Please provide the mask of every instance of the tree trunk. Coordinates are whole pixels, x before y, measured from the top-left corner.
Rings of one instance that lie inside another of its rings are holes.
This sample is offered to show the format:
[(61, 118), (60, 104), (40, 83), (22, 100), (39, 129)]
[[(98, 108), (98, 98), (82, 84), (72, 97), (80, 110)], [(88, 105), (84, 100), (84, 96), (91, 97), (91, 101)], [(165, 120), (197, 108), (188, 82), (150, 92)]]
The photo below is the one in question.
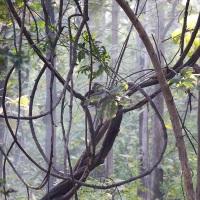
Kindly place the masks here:
[[(141, 157), (140, 159), (141, 163), (140, 168), (141, 173), (142, 173), (148, 170), (149, 166), (149, 139), (148, 120), (148, 108), (146, 107), (140, 115), (139, 118), (139, 137), (140, 153)], [(139, 37), (138, 33), (136, 33), (136, 45), (141, 51), (137, 51), (136, 58), (137, 66), (141, 66), (140, 70), (144, 70), (149, 69), (149, 59), (143, 51), (145, 51), (144, 46), (140, 38)], [(141, 179), (141, 186), (145, 189), (149, 190), (150, 188), (150, 176), (146, 176)], [(138, 194), (141, 198), (146, 200), (149, 199), (149, 192), (144, 191), (139, 189)], [(141, 1), (139, 7), (138, 14), (145, 4), (145, 8), (143, 9), (147, 10), (149, 9), (149, 2), (147, 2)], [(149, 17), (147, 13), (146, 15), (146, 30), (148, 33), (149, 25)], [(139, 75), (142, 76), (142, 75), (143, 74)]]
[[(116, 63), (117, 60), (116, 59), (118, 51), (118, 19), (119, 7), (116, 1), (114, 0), (112, 0), (112, 44), (113, 50), (111, 51), (112, 65), (114, 67)], [(106, 177), (110, 177), (113, 173), (113, 148), (112, 148), (106, 158), (106, 169), (105, 174), (106, 172)]]
[[(153, 118), (153, 122), (152, 127), (153, 131), (152, 142), (152, 163), (155, 163), (159, 156), (162, 151), (162, 149), (164, 142), (162, 126), (161, 125), (157, 115), (154, 112)], [(157, 166), (151, 175), (151, 191), (153, 192), (151, 200), (157, 199), (155, 198), (161, 199), (163, 195), (162, 194), (161, 187), (163, 183), (163, 169), (159, 166)], [(155, 29), (155, 37), (159, 51), (160, 51), (164, 54), (164, 47), (163, 43), (160, 42), (165, 39), (161, 35), (161, 33), (164, 28), (164, 11), (161, 7), (158, 12), (159, 17), (156, 22)], [(161, 116), (164, 117), (164, 102), (163, 93), (159, 94), (154, 98), (154, 102)], [(159, 90), (160, 86), (158, 85), (154, 87), (155, 91)], [(164, 66), (164, 61), (161, 56), (161, 66)]]
[[(139, 123), (139, 136), (140, 146), (141, 154), (140, 152), (141, 157), (140, 161), (141, 161), (140, 169), (141, 173), (142, 173), (148, 170), (149, 162), (149, 151), (148, 144), (149, 140), (148, 135), (148, 111), (146, 107), (145, 109), (141, 114), (140, 112)], [(141, 184), (143, 188), (148, 189), (149, 187), (149, 176), (146, 176), (141, 179)], [(144, 199), (148, 199), (148, 193), (142, 190), (138, 190), (138, 195)]]
[[(51, 157), (51, 153), (53, 150), (53, 155), (52, 161), (55, 167), (56, 165), (56, 129), (54, 125), (56, 122), (56, 110), (55, 108), (51, 115), (50, 114), (45, 117), (45, 127), (46, 131), (45, 140), (45, 153), (47, 157)], [(48, 68), (46, 71), (46, 105), (45, 110), (47, 111), (51, 110), (52, 107), (55, 103), (57, 99), (56, 86), (56, 82), (52, 78), (52, 73)], [(52, 5), (52, 1), (46, 0), (45, 1), (45, 7), (48, 14), (48, 27), (50, 23), (52, 25), (55, 23), (53, 6)], [(46, 55), (48, 59), (50, 59), (51, 62), (54, 67), (56, 67), (56, 64), (54, 56), (54, 50), (51, 45), (49, 43)], [(50, 176), (49, 181), (47, 186), (47, 190), (50, 188), (52, 188), (54, 183), (55, 183), (55, 178)], [(47, 37), (53, 38), (54, 36), (55, 35), (51, 32), (51, 28), (46, 30)]]
[[(0, 118), (0, 144), (2, 148), (4, 145), (4, 137), (5, 133), (4, 118)], [(3, 94), (4, 80), (0, 80), (0, 109), (2, 106), (2, 98)], [(0, 180), (2, 179), (3, 167), (3, 156), (1, 152), (0, 154)], [(0, 72), (1, 74), (5, 73), (3, 71), (5, 70), (6, 66), (5, 64), (0, 63)]]
[[(159, 120), (156, 114), (154, 114), (153, 117), (153, 122), (152, 127), (153, 131), (152, 142), (152, 163), (155, 163), (159, 156), (162, 150), (164, 142), (163, 134), (162, 133), (163, 131)], [(162, 195), (162, 192), (160, 188), (162, 186), (163, 180), (163, 169), (158, 165), (152, 173), (151, 176), (151, 190), (153, 193), (151, 200), (152, 198), (152, 200), (157, 199), (155, 198), (161, 199)], [(158, 94), (154, 99), (155, 106), (156, 105), (159, 112), (162, 117), (164, 116), (164, 105), (163, 96), (162, 94)], [(156, 90), (160, 88), (157, 85)]]
[[(4, 74), (5, 69), (6, 70), (7, 63), (7, 59), (6, 52), (7, 54), (9, 50), (7, 46), (4, 46), (3, 42), (2, 44), (1, 44), (3, 48), (2, 49), (5, 54), (4, 57), (4, 62), (1, 61), (0, 64), (0, 74)], [(5, 144), (4, 137), (5, 133), (4, 118), (0, 118), (0, 142), (2, 149), (4, 146), (4, 142)], [(0, 108), (2, 108), (2, 100), (3, 92), (4, 82), (3, 77), (1, 77), (0, 84)], [(2, 180), (3, 176), (3, 156), (1, 152), (0, 153), (0, 181)], [(7, 28), (7, 26), (2, 26), (0, 31), (0, 35), (2, 35)]]
[[(149, 143), (148, 126), (148, 111), (147, 107), (140, 113), (139, 120), (139, 135), (140, 155), (140, 159), (141, 163), (140, 168), (141, 173), (146, 172), (144, 171), (148, 170), (149, 164), (149, 148), (148, 141)], [(148, 68), (148, 63), (146, 59), (149, 59), (145, 57), (143, 52), (144, 48), (144, 46), (143, 44), (137, 33), (136, 38), (136, 46), (142, 51), (138, 51), (136, 55), (136, 58), (137, 66), (141, 66), (141, 69), (139, 70), (144, 70)], [(141, 178), (141, 186), (146, 189), (149, 189), (149, 176), (148, 176)], [(139, 189), (138, 191), (138, 195), (142, 197), (143, 199), (147, 199), (148, 193), (144, 191)], [(142, 74), (139, 75), (142, 76)]]

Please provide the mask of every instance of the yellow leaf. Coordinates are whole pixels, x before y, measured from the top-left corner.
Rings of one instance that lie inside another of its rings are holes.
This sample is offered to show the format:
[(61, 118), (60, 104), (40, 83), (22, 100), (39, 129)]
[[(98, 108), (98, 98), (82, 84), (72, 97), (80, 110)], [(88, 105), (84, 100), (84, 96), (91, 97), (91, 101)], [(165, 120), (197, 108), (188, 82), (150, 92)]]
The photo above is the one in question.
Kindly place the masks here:
[[(195, 26), (197, 21), (198, 15), (199, 14), (194, 14), (187, 17), (187, 29), (193, 29)], [(184, 19), (181, 19), (180, 22), (181, 25), (183, 25)]]
[(167, 124), (165, 125), (167, 129), (172, 130), (172, 125), (171, 124)]
[(195, 38), (193, 45), (196, 47), (194, 48), (198, 48), (200, 45), (200, 38)]
[[(20, 106), (28, 107), (27, 106), (29, 105), (29, 100), (26, 95), (22, 96), (21, 95), (20, 102)], [(15, 105), (18, 105), (19, 99), (20, 98), (15, 98), (17, 99), (11, 101), (9, 102)]]
[(21, 96), (20, 101), (20, 105), (23, 106), (28, 106), (29, 104), (29, 98), (28, 100), (27, 96)]
[(191, 33), (186, 33), (184, 39), (186, 46), (190, 40), (191, 36)]
[(178, 44), (180, 39), (182, 30), (180, 29), (175, 29), (172, 33), (172, 39), (175, 44)]

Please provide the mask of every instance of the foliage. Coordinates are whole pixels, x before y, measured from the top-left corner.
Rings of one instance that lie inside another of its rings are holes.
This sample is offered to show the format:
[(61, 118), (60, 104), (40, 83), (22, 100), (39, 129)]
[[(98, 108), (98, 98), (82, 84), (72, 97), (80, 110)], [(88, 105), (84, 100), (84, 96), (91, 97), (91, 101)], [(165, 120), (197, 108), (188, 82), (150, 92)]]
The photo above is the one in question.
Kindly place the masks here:
[[(127, 83), (123, 83), (118, 86), (117, 86), (110, 90), (102, 89), (96, 91), (96, 93), (92, 94), (90, 98), (86, 100), (85, 99), (84, 105), (88, 106), (91, 103), (97, 103), (98, 105), (98, 114), (100, 118), (105, 119), (111, 119), (115, 117), (118, 109), (119, 105), (126, 106), (128, 106), (130, 102), (130, 98), (124, 94), (128, 87)], [(104, 98), (109, 98), (107, 99), (101, 103), (98, 103)]]
[(5, 185), (6, 187), (5, 181), (1, 180), (0, 181), (0, 193), (8, 197), (13, 193), (14, 193), (18, 192), (16, 190), (12, 188), (4, 189)]
[[(62, 173), (65, 169), (63, 165), (66, 157), (65, 135), (66, 131), (70, 126), (68, 121), (72, 120), (72, 125), (67, 144), (70, 154), (71, 163), (73, 167), (85, 150), (85, 145), (90, 143), (90, 139), (87, 135), (87, 127), (86, 118), (81, 105), (87, 106), (91, 113), (91, 117), (95, 122), (99, 120), (109, 121), (115, 118), (119, 109), (136, 105), (144, 98), (136, 92), (137, 101), (132, 101), (135, 97), (127, 95), (129, 89), (127, 82), (139, 80), (132, 74), (143, 69), (134, 61), (138, 59), (136, 54), (141, 54), (141, 61), (146, 55), (146, 50), (137, 48), (138, 37), (132, 34), (129, 41), (130, 41), (124, 54), (117, 62), (121, 64), (116, 77), (117, 84), (113, 85), (109, 82), (115, 74), (116, 69), (111, 61), (111, 57), (113, 48), (120, 49), (124, 42), (125, 38), (128, 34), (128, 29), (124, 27), (128, 21), (121, 13), (120, 19), (119, 44), (111, 45), (111, 15), (110, 11), (111, 5), (109, 1), (90, 1), (90, 19), (95, 26), (91, 26), (89, 33), (84, 27), (77, 45), (77, 58), (73, 74), (70, 75), (72, 89), (83, 96), (88, 90), (88, 83), (96, 81), (103, 83), (100, 88), (96, 88), (93, 94), (83, 102), (77, 98), (73, 97), (73, 106), (70, 102), (72, 91), (67, 92), (64, 98), (59, 103), (56, 110), (57, 119), (52, 124), (56, 129), (56, 139), (57, 167)], [(1, 72), (1, 81), (12, 66), (16, 67), (8, 82), (6, 101), (7, 115), (18, 116), (18, 105), (22, 111), (19, 116), (28, 116), (29, 102), (32, 97), (33, 84), (37, 83), (33, 105), (33, 116), (45, 113), (46, 92), (50, 87), (46, 85), (46, 77), (42, 75), (38, 81), (37, 79), (44, 65), (36, 53), (23, 36), (22, 51), (18, 52), (15, 46), (19, 39), (20, 30), (15, 21), (11, 20), (10, 15), (5, 5), (4, 1), (0, 1), (0, 21), (9, 26), (0, 36), (3, 41), (0, 47), (0, 65), (6, 65), (7, 69)], [(86, 183), (106, 185), (121, 181), (140, 174), (140, 158), (141, 154), (139, 146), (139, 114), (144, 110), (140, 109), (124, 113), (122, 123), (114, 145), (114, 175), (108, 179), (103, 178), (103, 182), (92, 173)], [(171, 125), (168, 121), (170, 116), (165, 116), (165, 120), (169, 134), (168, 147), (162, 167), (164, 171), (164, 183), (162, 187), (165, 199), (183, 198), (182, 190), (183, 186), (177, 152), (173, 151), (175, 144)], [(75, 16), (68, 27), (68, 16), (74, 15), (75, 5), (71, 2), (68, 7), (67, 2), (63, 2), (67, 9), (63, 13), (62, 25), (63, 31), (53, 52), (51, 52), (56, 60), (56, 70), (63, 78), (68, 77), (70, 50), (69, 28), (72, 33), (72, 43), (74, 43), (76, 34), (79, 28), (79, 17)], [(44, 22), (42, 4), (38, 1), (28, 1), (30, 8), (27, 12), (25, 25), (37, 47), (44, 56), (49, 49), (54, 38), (49, 39), (44, 28), (48, 27), (56, 36), (59, 25), (53, 26)], [(19, 149), (6, 129), (5, 144), (6, 150), (12, 147), (8, 157), (24, 179), (32, 186), (41, 184), (43, 180), (43, 173), (30, 162)], [(141, 186), (140, 180), (119, 187), (106, 190), (101, 190), (82, 187), (78, 192), (79, 199), (107, 199), (133, 199), (137, 200), (142, 199), (137, 195), (138, 189), (151, 193), (151, 191)], [(17, 139), (28, 154), (44, 168), (46, 163), (36, 145), (30, 127), (30, 121), (9, 119), (10, 126), (16, 134)], [(189, 66), (182, 69), (169, 83), (173, 87), (183, 89), (173, 93), (179, 109), (182, 113), (185, 106), (184, 90), (193, 90), (198, 88), (198, 80), (192, 68)], [(12, 190), (6, 190), (7, 194), (16, 198), (26, 199), (26, 189), (8, 165), (6, 164), (7, 182), (17, 189), (17, 193), (12, 194)], [(45, 118), (41, 117), (32, 121), (38, 142), (43, 150), (45, 149)], [(196, 20), (195, 15), (190, 15), (187, 22), (187, 29), (184, 40), (186, 46), (190, 39)], [(190, 144), (186, 144), (192, 169), (196, 175), (196, 157)], [(196, 138), (194, 119), (197, 114), (193, 112), (193, 116), (187, 116), (187, 125)], [(180, 45), (180, 39), (182, 32), (181, 28), (172, 32), (172, 39), (175, 44)], [(166, 42), (167, 57), (174, 57), (175, 45)], [(199, 32), (188, 55), (190, 57), (200, 44), (200, 34)], [(153, 110), (149, 108), (149, 144), (152, 145), (152, 132), (151, 121)], [(20, 0), (16, 0), (13, 5), (21, 15), (24, 3)], [(52, 94), (56, 96), (63, 94), (63, 86), (56, 78), (57, 93)], [(19, 98), (19, 87), (18, 72), (22, 73), (22, 94)], [(37, 191), (31, 190), (38, 200), (44, 194), (45, 190)], [(59, 3), (56, 1), (52, 3), (56, 12), (57, 24), (59, 13)], [(145, 20), (144, 15), (141, 11), (140, 21)], [(8, 53), (4, 51), (4, 45), (10, 49)], [(64, 129), (60, 123), (63, 116)], [(32, 19), (31, 11), (36, 20)], [(69, 165), (66, 172), (69, 173)], [(61, 117), (61, 110), (64, 111)], [(60, 181), (56, 180), (55, 185)], [(180, 20), (180, 25), (184, 24)], [(12, 25), (16, 25), (15, 30)], [(102, 145), (102, 140), (98, 147)], [(99, 166), (99, 171), (103, 170)], [(50, 138), (50, 134), (46, 135)]]
[[(192, 34), (192, 30), (193, 31), (196, 24), (198, 15), (194, 15), (196, 14), (188, 16), (187, 23), (187, 27), (186, 34), (184, 36), (184, 44), (187, 45), (190, 40)], [(175, 30), (172, 33), (172, 42), (173, 40), (174, 44), (176, 44), (180, 45), (181, 40), (182, 30), (183, 29), (179, 28)], [(198, 31), (197, 35), (190, 50), (187, 55), (190, 56), (191, 56), (200, 45), (200, 31)], [(183, 19), (181, 19), (180, 22), (181, 25), (183, 25)]]
[(179, 74), (178, 74), (173, 78), (169, 81), (169, 84), (172, 84), (176, 86), (176, 87), (184, 90), (193, 89), (197, 88), (198, 84), (197, 86), (198, 81), (197, 77), (193, 74), (194, 70), (193, 68), (188, 66), (189, 67), (184, 67), (180, 72)]
[[(85, 31), (82, 35), (83, 40), (84, 41), (78, 44), (79, 50), (77, 57), (79, 65), (82, 61), (86, 60), (92, 55), (94, 59), (92, 59), (92, 63), (82, 66), (79, 68), (78, 73), (82, 73), (89, 76), (88, 77), (89, 79), (92, 75), (92, 80), (94, 80), (96, 78), (101, 76), (104, 71), (109, 74), (110, 72), (110, 68), (109, 70), (108, 63), (110, 62), (110, 58), (109, 54), (106, 50), (104, 46), (100, 46), (100, 42), (95, 40), (95, 35), (93, 34), (90, 39), (90, 35), (86, 32)], [(94, 70), (94, 65), (96, 61), (98, 64), (97, 68), (98, 69)], [(90, 50), (90, 51), (87, 50), (88, 46)]]

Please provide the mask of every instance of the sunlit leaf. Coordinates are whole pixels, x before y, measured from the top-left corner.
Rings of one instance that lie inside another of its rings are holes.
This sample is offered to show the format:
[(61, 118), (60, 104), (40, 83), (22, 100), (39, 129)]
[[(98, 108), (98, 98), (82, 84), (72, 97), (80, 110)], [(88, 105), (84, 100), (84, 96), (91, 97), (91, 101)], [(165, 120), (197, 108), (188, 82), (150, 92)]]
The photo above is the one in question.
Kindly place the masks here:
[(188, 79), (184, 80), (182, 84), (187, 88), (191, 88), (195, 86), (194, 79), (190, 78), (186, 78)]
[(177, 29), (173, 31), (172, 34), (172, 40), (175, 44), (179, 44), (180, 39), (182, 30), (181, 29)]
[[(29, 100), (27, 96), (25, 95), (23, 96), (21, 96), (20, 101), (20, 106), (22, 106), (27, 107), (29, 104)], [(19, 101), (19, 98), (15, 98), (17, 99), (11, 100), (8, 102), (15, 105), (18, 105)]]
[(20, 99), (20, 105), (23, 106), (28, 106), (29, 104), (29, 98), (28, 100), (27, 96), (22, 96)]
[(170, 130), (172, 130), (173, 129), (171, 124), (165, 124), (166, 128)]
[(16, 3), (18, 7), (22, 7), (24, 5), (24, 1), (20, 0), (15, 0), (15, 4)]
[(190, 73), (194, 72), (194, 69), (192, 67), (186, 66), (188, 67), (184, 67), (184, 68), (180, 70), (180, 74), (184, 76), (185, 75), (192, 74)]
[[(195, 27), (198, 17), (198, 15), (196, 14), (192, 14), (194, 15), (189, 15), (187, 18), (187, 29), (193, 29)], [(184, 19), (181, 19), (180, 22), (181, 25), (183, 25)]]

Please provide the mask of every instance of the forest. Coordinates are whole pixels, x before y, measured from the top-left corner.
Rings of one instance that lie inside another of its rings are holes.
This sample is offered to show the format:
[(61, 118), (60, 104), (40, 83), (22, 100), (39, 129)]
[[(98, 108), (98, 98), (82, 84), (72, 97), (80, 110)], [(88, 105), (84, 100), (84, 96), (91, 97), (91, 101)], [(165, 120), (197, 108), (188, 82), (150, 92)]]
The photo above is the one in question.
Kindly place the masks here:
[(0, 0), (0, 200), (130, 200), (200, 200), (200, 47), (200, 5), (198, 0), (69, 0)]

